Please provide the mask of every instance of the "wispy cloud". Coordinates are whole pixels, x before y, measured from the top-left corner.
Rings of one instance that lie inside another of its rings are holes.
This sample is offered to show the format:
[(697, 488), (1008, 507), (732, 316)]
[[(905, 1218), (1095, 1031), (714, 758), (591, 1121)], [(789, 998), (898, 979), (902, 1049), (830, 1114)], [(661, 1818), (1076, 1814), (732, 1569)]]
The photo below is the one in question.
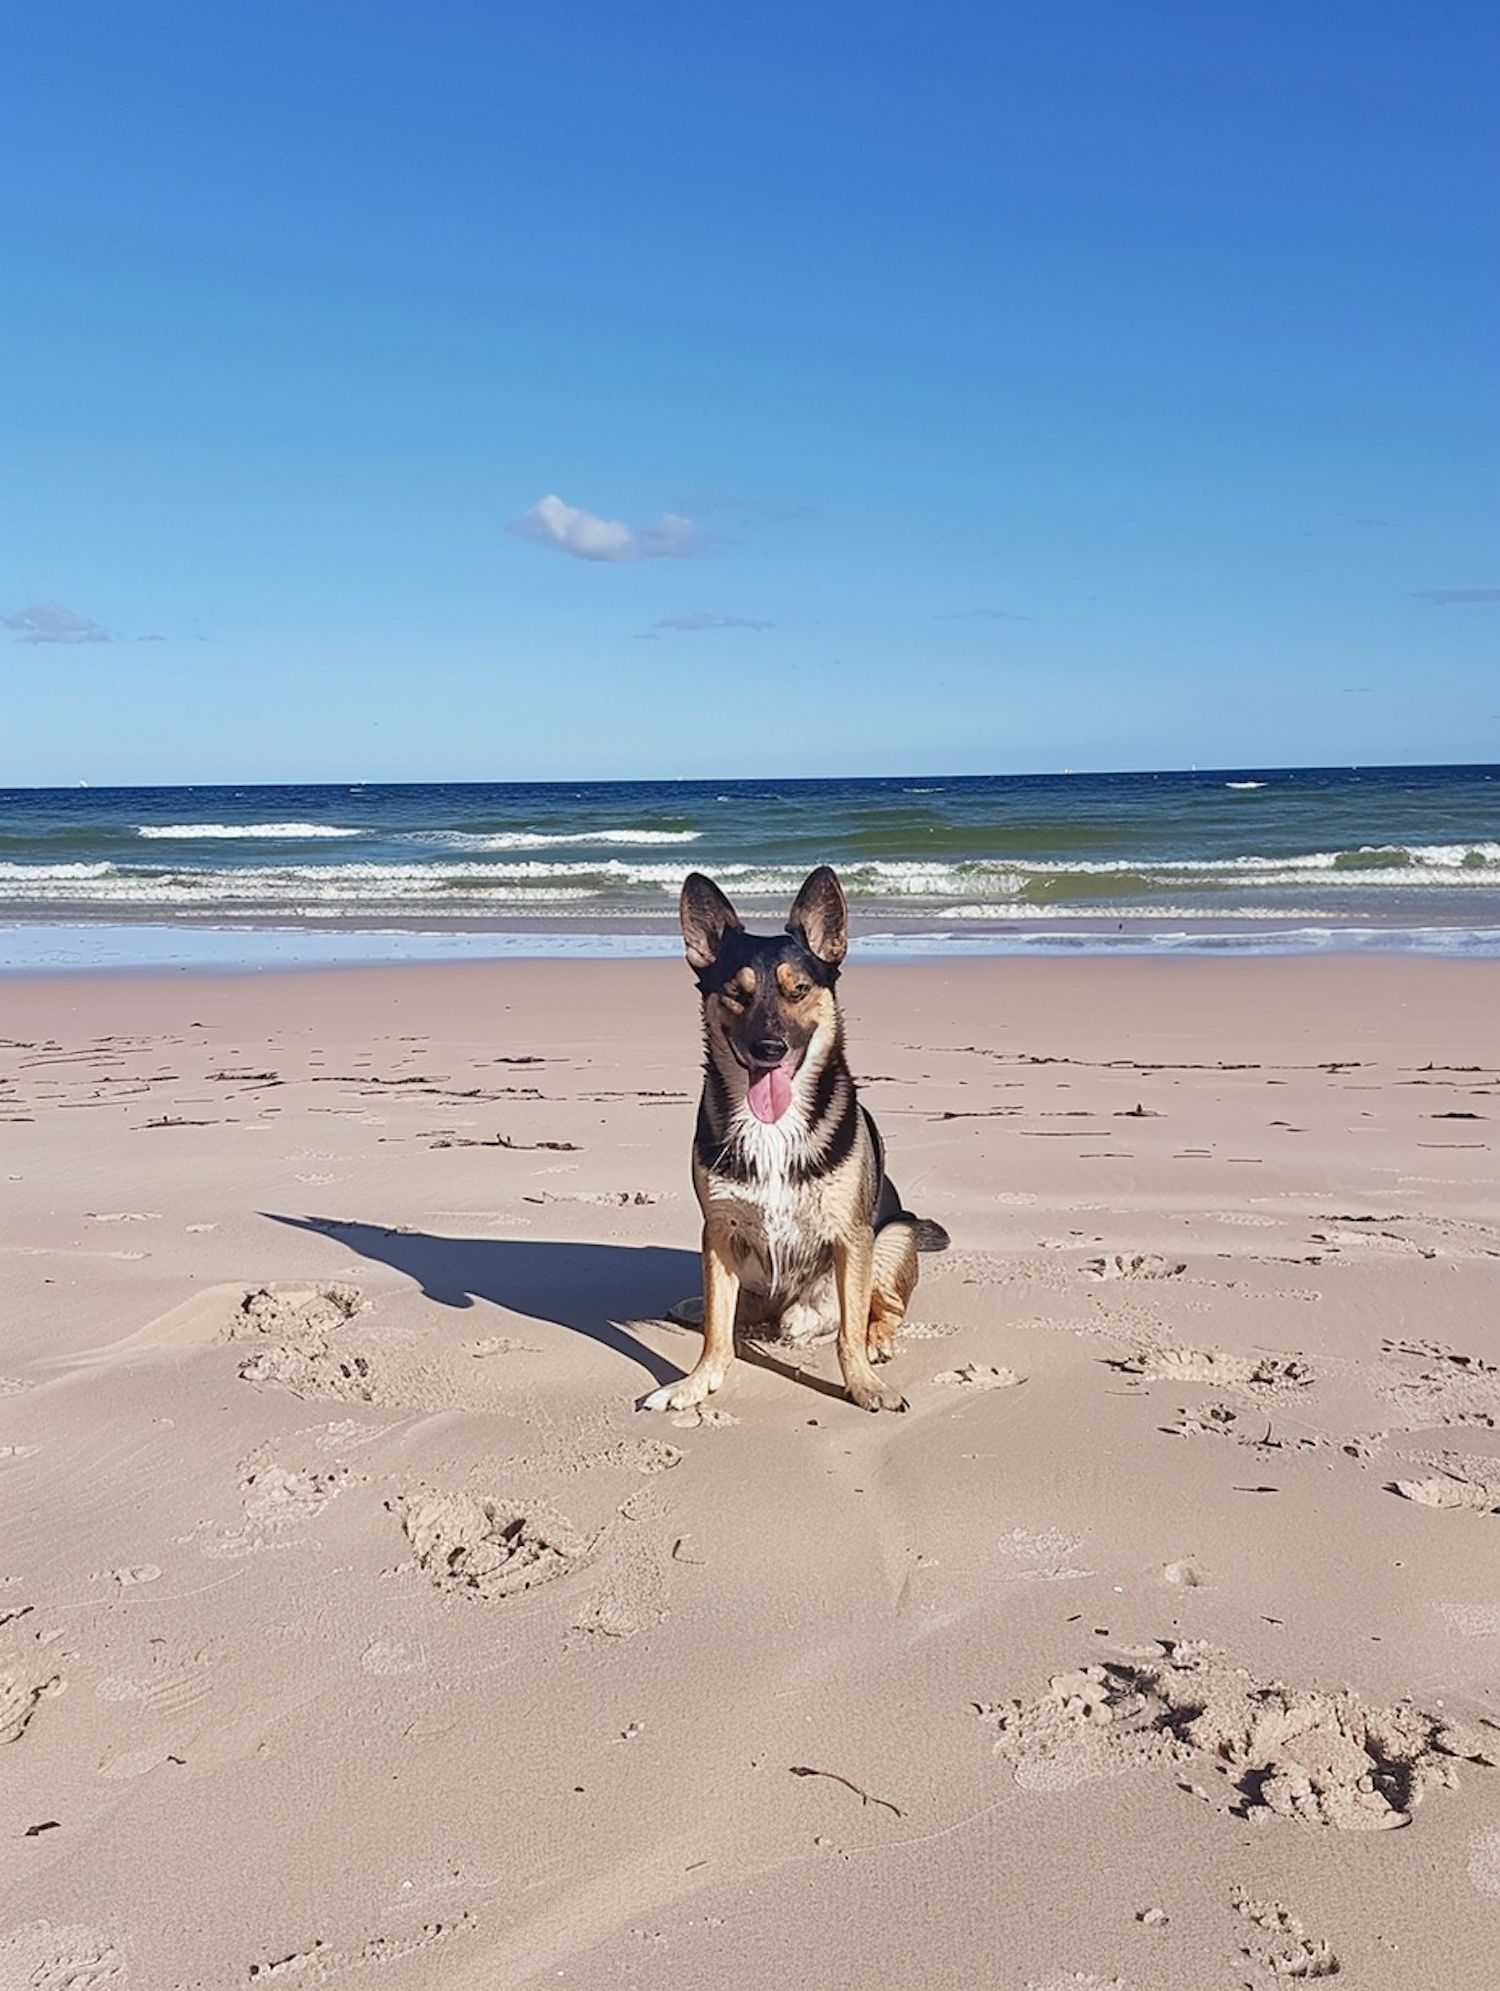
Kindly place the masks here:
[(717, 491), (705, 491), (688, 496), (684, 501), (688, 510), (697, 517), (709, 517), (738, 531), (752, 532), (764, 527), (812, 516), (812, 507), (806, 504), (775, 503)]
[(1492, 602), (1500, 601), (1500, 587), (1478, 588), (1435, 589), (1414, 591), (1414, 598), (1421, 599), (1438, 606), (1465, 603)]
[(639, 635), (641, 640), (656, 640), (661, 632), (690, 633), (732, 628), (740, 628), (758, 631), (773, 629), (776, 625), (772, 621), (730, 614), (700, 613), (663, 617)]
[(932, 618), (941, 620), (974, 619), (987, 619), (1031, 622), (1035, 618), (1021, 613), (990, 608), (980, 608), (971, 610), (941, 613)]
[(16, 632), (18, 640), (32, 644), (70, 644), (106, 642), (112, 640), (110, 632), (101, 625), (56, 602), (42, 602), (0, 616), (0, 621)]
[(714, 541), (688, 518), (666, 511), (650, 524), (636, 529), (622, 522), (603, 519), (550, 494), (505, 527), (509, 533), (589, 562), (622, 563), (654, 558), (688, 558), (707, 551)]

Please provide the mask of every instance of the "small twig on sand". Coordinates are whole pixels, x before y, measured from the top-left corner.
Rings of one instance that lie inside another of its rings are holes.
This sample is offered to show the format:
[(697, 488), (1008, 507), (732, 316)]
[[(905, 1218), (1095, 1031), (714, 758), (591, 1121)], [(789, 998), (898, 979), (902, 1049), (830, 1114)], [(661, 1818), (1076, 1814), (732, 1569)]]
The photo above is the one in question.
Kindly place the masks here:
[(807, 1766), (790, 1766), (790, 1773), (799, 1777), (820, 1777), (839, 1783), (859, 1797), (863, 1805), (876, 1804), (888, 1810), (898, 1817), (905, 1816), (900, 1808), (891, 1801), (875, 1796), (839, 1773)]

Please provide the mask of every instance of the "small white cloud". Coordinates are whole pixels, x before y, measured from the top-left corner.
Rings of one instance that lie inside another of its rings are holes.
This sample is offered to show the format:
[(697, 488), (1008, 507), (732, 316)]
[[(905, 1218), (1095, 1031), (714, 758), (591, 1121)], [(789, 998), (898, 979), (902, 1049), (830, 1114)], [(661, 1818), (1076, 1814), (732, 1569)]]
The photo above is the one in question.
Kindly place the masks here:
[(0, 622), (17, 632), (18, 640), (33, 644), (69, 644), (106, 642), (112, 640), (106, 628), (55, 602), (43, 602), (0, 616)]
[(1414, 591), (1414, 598), (1425, 600), (1434, 605), (1443, 605), (1500, 601), (1500, 588), (1479, 588), (1434, 589)]
[(758, 632), (775, 628), (774, 622), (737, 615), (725, 615), (702, 612), (661, 618), (642, 634), (644, 638), (653, 639), (662, 631), (690, 633), (729, 628), (743, 628)]
[(689, 558), (706, 551), (713, 542), (690, 519), (664, 511), (654, 522), (638, 529), (619, 521), (604, 520), (551, 494), (505, 527), (510, 533), (587, 561), (617, 563), (653, 558)]

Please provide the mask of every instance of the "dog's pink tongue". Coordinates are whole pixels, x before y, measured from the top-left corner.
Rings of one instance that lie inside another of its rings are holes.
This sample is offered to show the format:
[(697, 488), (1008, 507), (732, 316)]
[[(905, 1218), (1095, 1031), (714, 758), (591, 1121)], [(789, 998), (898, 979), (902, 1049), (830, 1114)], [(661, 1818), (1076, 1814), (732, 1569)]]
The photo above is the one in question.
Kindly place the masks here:
[(778, 1065), (759, 1072), (749, 1083), (747, 1098), (751, 1112), (759, 1121), (769, 1124), (778, 1120), (791, 1105), (792, 1093), (790, 1080), (784, 1068)]

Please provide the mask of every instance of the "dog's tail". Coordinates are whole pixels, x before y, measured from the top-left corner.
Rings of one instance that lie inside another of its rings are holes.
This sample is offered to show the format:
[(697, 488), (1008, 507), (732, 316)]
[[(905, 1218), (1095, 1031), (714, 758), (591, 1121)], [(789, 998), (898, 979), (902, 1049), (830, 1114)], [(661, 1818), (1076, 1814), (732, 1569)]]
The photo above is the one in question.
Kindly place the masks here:
[(942, 1225), (933, 1220), (913, 1217), (915, 1249), (920, 1253), (936, 1253), (948, 1249), (951, 1242), (949, 1235)]

